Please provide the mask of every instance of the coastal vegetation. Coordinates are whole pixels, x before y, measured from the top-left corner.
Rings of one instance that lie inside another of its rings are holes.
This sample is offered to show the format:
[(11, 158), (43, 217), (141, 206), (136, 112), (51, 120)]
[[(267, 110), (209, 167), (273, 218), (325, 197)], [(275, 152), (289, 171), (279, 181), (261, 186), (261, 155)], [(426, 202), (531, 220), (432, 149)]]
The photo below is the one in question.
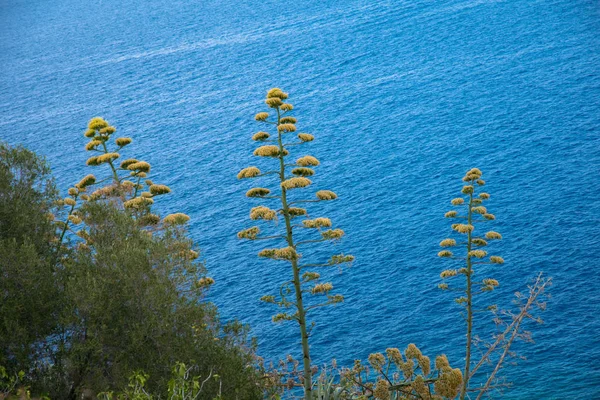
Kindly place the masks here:
[(205, 299), (214, 282), (186, 228), (191, 217), (181, 211), (162, 216), (154, 202), (168, 204), (172, 189), (151, 179), (152, 165), (130, 154), (134, 138), (116, 136), (117, 129), (101, 117), (91, 119), (84, 133), (84, 149), (91, 154), (81, 172), (82, 178), (66, 190), (67, 197), (61, 198), (47, 161), (25, 148), (0, 145), (0, 398), (101, 399), (259, 399), (263, 398), (346, 399), (479, 399), (493, 396), (511, 384), (500, 377), (504, 367), (517, 356), (512, 345), (518, 340), (531, 341), (530, 325), (542, 322), (536, 311), (543, 311), (551, 279), (538, 274), (523, 293), (517, 292), (512, 310), (484, 301), (500, 285), (493, 272), (505, 262), (496, 249), (503, 235), (487, 227), (496, 219), (487, 209), (491, 195), (483, 190), (482, 172), (474, 167), (465, 174), (460, 196), (450, 201), (453, 208), (444, 215), (452, 221), (452, 236), (441, 240), (438, 256), (452, 265), (441, 272), (440, 296), (451, 293), (464, 323), (464, 359), (449, 360), (445, 353), (429, 358), (412, 342), (384, 349), (346, 367), (332, 363), (320, 369), (313, 360), (336, 357), (332, 354), (315, 356), (311, 351), (311, 310), (344, 302), (343, 294), (335, 293), (333, 283), (322, 278), (323, 271), (352, 265), (354, 257), (344, 253), (329, 254), (324, 260), (304, 258), (302, 250), (340, 241), (345, 233), (318, 211), (319, 202), (339, 200), (334, 191), (320, 189), (310, 193), (319, 159), (303, 149), (316, 139), (311, 133), (297, 133), (297, 121), (286, 92), (276, 87), (267, 92), (265, 102), (269, 110), (257, 113), (253, 119), (267, 127), (251, 136), (260, 145), (253, 151), (259, 165), (241, 169), (237, 178), (261, 182), (245, 193), (252, 205), (249, 218), (257, 223), (238, 232), (238, 238), (275, 244), (259, 250), (258, 257), (287, 265), (281, 274), (281, 285), (259, 300), (277, 308), (272, 322), (293, 322), (297, 328), (299, 361), (282, 353), (282, 360), (273, 366), (259, 357), (248, 327), (236, 321), (221, 321), (217, 308)]

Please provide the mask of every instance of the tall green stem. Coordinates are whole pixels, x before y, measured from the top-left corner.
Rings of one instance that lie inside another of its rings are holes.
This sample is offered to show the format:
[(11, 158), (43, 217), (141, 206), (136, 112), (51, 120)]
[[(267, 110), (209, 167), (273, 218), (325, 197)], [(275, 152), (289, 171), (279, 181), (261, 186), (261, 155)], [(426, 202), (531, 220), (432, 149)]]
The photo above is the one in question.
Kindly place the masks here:
[[(306, 323), (306, 311), (303, 305), (302, 292), (300, 278), (300, 270), (297, 259), (294, 257), (291, 261), (293, 274), (293, 282), (295, 290), (296, 304), (298, 315), (298, 321), (300, 326), (303, 355), (303, 370), (305, 399), (312, 400), (312, 377), (310, 351), (308, 341), (308, 335)], [(286, 238), (289, 246), (295, 250), (296, 246), (293, 239), (293, 234), (286, 190), (283, 186), (281, 199), (286, 228)], [(278, 140), (280, 169), (279, 174), (280, 182), (286, 181), (285, 170), (284, 149), (282, 141), (282, 134), (278, 130)], [(281, 117), (279, 108), (277, 108), (277, 126), (281, 125), (280, 124)]]
[[(467, 282), (466, 286), (467, 304), (467, 334), (465, 363), (465, 367), (463, 377), (463, 382), (461, 390), (460, 399), (464, 400), (467, 393), (470, 373), (470, 368), (472, 344), (473, 305), (472, 302), (472, 282), (471, 278), (472, 274), (472, 265), (470, 253), (472, 246), (472, 231), (468, 229), (467, 246), (467, 269), (466, 278)], [(470, 192), (468, 208), (468, 226), (472, 227), (472, 217), (473, 193)]]
[[(120, 183), (120, 181), (116, 170), (112, 162), (112, 160), (109, 160), (108, 163), (112, 171), (114, 181), (118, 186)], [(108, 150), (104, 141), (102, 143), (105, 153), (105, 154), (108, 153)]]

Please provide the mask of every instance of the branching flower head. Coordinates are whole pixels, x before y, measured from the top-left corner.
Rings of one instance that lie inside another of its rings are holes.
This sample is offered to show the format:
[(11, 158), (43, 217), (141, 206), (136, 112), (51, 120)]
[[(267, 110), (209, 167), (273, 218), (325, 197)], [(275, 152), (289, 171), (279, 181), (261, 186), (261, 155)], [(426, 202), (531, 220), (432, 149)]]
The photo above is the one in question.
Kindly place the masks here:
[(333, 200), (337, 199), (337, 195), (332, 191), (326, 190), (321, 190), (316, 193), (316, 197), (320, 200), (324, 200), (325, 201), (329, 200)]
[(265, 188), (253, 188), (249, 190), (248, 190), (246, 194), (246, 196), (251, 198), (254, 197), (262, 197), (267, 196), (270, 194), (270, 190)]
[(276, 215), (276, 211), (264, 206), (258, 206), (251, 209), (250, 214), (250, 219), (255, 220), (261, 219), (266, 220), (276, 220), (277, 216)]
[(300, 133), (299, 135), (298, 133), (298, 138), (303, 142), (310, 142), (314, 140), (314, 136), (310, 134), (304, 133)]
[(149, 188), (151, 194), (154, 195), (161, 195), (166, 194), (171, 192), (170, 188), (168, 186), (159, 184), (151, 184)]
[(332, 225), (332, 221), (328, 218), (319, 217), (311, 220), (306, 220), (302, 221), (305, 228), (312, 228), (331, 227)]
[(308, 178), (302, 177), (293, 177), (281, 182), (281, 187), (287, 189), (287, 190), (297, 188), (303, 188), (308, 186), (312, 183)]
[(298, 159), (297, 159), (296, 163), (297, 165), (306, 167), (311, 166), (318, 166), (319, 162), (315, 157), (307, 155)]
[(259, 131), (252, 136), (252, 140), (257, 141), (263, 141), (267, 140), (270, 136), (267, 132), (261, 131)]
[(257, 167), (251, 166), (252, 167), (245, 168), (240, 171), (237, 176), (238, 179), (251, 178), (256, 177), (261, 174), (261, 172)]
[(182, 225), (186, 223), (190, 220), (189, 216), (183, 213), (173, 213), (175, 214), (170, 214), (163, 218), (163, 223), (167, 224), (168, 225)]

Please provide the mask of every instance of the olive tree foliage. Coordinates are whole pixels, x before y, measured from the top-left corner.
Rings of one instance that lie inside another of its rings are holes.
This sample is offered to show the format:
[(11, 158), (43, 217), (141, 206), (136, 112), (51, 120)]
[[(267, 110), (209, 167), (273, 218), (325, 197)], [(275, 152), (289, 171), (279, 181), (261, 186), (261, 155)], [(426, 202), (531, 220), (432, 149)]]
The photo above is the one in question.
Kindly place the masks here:
[(45, 337), (55, 332), (55, 320), (59, 311), (61, 295), (61, 287), (58, 281), (58, 272), (53, 263), (53, 247), (54, 227), (49, 217), (58, 194), (47, 162), (23, 147), (11, 147), (0, 142), (0, 363), (10, 376), (28, 367), (39, 354), (40, 347)]
[(0, 244), (1, 290), (0, 363), (8, 377), (18, 376), (18, 384), (12, 385), (13, 394), (26, 392), (56, 399), (96, 398), (99, 393), (121, 392), (127, 388), (132, 374), (148, 376), (144, 390), (155, 398), (167, 397), (173, 366), (184, 363), (199, 376), (213, 376), (204, 385), (201, 398), (213, 398), (220, 393), (226, 398), (261, 398), (260, 381), (255, 368), (254, 343), (248, 340), (248, 328), (238, 323), (221, 323), (216, 307), (204, 299), (207, 290), (214, 282), (199, 259), (199, 251), (188, 236), (186, 226), (189, 217), (181, 212), (161, 217), (152, 211), (153, 197), (170, 193), (170, 188), (149, 181), (150, 166), (146, 162), (129, 159), (125, 166), (112, 164), (122, 148), (133, 141), (129, 138), (118, 138), (112, 150), (109, 141), (116, 129), (100, 118), (94, 118), (85, 134), (93, 143), (86, 146), (88, 152), (100, 147), (100, 160), (86, 163), (96, 169), (98, 177), (88, 174), (68, 190), (67, 198), (59, 199), (47, 163), (33, 153), (21, 148), (0, 147)]

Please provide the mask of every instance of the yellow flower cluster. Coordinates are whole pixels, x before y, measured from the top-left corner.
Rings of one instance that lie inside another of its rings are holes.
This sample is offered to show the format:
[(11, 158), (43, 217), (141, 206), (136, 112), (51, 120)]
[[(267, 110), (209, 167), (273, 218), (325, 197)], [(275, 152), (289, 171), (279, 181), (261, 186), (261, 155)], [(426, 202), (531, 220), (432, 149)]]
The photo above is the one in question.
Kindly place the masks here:
[(183, 213), (173, 213), (175, 214), (170, 214), (163, 218), (163, 223), (170, 225), (182, 225), (186, 223), (190, 220), (189, 216)]
[(334, 200), (338, 197), (337, 196), (333, 191), (325, 190), (321, 190), (316, 193), (316, 197), (320, 200), (324, 200), (325, 201), (330, 200)]
[(259, 168), (253, 166), (242, 169), (238, 174), (237, 177), (238, 179), (251, 178), (258, 176), (261, 172)]
[(262, 197), (266, 196), (270, 194), (270, 190), (265, 188), (253, 188), (249, 190), (248, 190), (246, 194), (247, 197)]
[(268, 220), (274, 220), (277, 218), (276, 213), (275, 211), (267, 207), (262, 206), (258, 206), (253, 208), (252, 208), (250, 212), (250, 219), (255, 220), (261, 219)]
[(321, 217), (311, 220), (304, 220), (303, 223), (304, 227), (308, 228), (312, 228), (331, 227), (332, 225), (332, 221), (328, 218)]

